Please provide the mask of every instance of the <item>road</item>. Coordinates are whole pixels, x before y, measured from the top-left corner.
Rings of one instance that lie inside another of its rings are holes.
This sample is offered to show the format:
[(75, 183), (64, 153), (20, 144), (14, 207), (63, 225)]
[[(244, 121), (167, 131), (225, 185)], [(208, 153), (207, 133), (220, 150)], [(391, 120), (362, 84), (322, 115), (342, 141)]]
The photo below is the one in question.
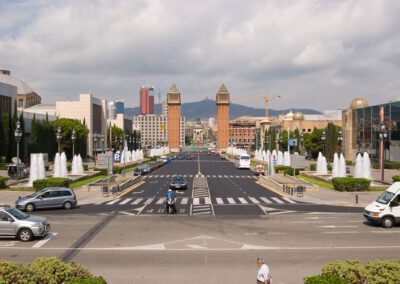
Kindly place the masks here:
[[(44, 239), (26, 243), (4, 238), (0, 243), (0, 253), (3, 258), (26, 263), (40, 256), (57, 256), (67, 261), (75, 261), (89, 268), (93, 273), (105, 276), (109, 283), (152, 283), (157, 282), (190, 283), (253, 283), (256, 270), (255, 259), (260, 256), (265, 257), (274, 277), (274, 283), (301, 283), (305, 276), (319, 273), (324, 263), (338, 259), (355, 259), (398, 258), (400, 247), (397, 239), (400, 234), (400, 228), (384, 229), (364, 222), (360, 209), (294, 202), (257, 184), (252, 171), (236, 169), (233, 164), (217, 157), (202, 154), (199, 160), (175, 161), (146, 176), (142, 185), (120, 199), (105, 203), (84, 205), (79, 208), (68, 211), (60, 210), (44, 210), (35, 213), (48, 217), (53, 232)], [(167, 191), (170, 177), (176, 174), (185, 175), (190, 187), (185, 191), (178, 191), (178, 215), (166, 215), (160, 200)], [(193, 187), (200, 166), (200, 173), (206, 178), (206, 189)]]

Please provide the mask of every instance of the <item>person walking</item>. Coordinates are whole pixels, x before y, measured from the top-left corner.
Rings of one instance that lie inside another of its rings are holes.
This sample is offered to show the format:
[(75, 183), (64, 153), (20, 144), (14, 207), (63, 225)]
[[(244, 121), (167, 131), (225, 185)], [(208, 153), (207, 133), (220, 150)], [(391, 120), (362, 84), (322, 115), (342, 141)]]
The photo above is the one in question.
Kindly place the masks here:
[(257, 265), (259, 268), (257, 274), (257, 284), (272, 284), (272, 280), (269, 268), (265, 263), (263, 258), (262, 257), (258, 257), (260, 258), (257, 258)]

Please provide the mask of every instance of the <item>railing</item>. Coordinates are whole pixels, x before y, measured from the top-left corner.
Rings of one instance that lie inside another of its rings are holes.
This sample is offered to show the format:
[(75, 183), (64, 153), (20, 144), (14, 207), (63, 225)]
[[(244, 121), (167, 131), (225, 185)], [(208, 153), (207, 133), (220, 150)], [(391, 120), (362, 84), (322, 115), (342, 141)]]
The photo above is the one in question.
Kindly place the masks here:
[(304, 186), (295, 186), (283, 185), (282, 189), (284, 193), (291, 195), (292, 195), (296, 194), (298, 198), (299, 197), (303, 197), (304, 192), (306, 191), (306, 187)]

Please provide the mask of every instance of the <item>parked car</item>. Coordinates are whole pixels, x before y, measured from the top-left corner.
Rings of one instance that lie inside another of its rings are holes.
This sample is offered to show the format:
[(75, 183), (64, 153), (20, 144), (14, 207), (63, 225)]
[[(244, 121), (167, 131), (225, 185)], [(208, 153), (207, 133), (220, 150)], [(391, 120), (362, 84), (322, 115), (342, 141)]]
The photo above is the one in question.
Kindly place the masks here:
[(27, 212), (31, 212), (37, 209), (52, 208), (63, 208), (69, 210), (77, 205), (77, 201), (75, 193), (71, 189), (67, 188), (59, 187), (52, 188), (45, 188), (34, 193), (23, 197), (19, 197), (16, 202), (16, 208), (27, 211)]
[(48, 233), (50, 229), (50, 225), (44, 217), (36, 216), (32, 216), (28, 215), (14, 207), (6, 205), (0, 205), (0, 237), (15, 237), (24, 242), (30, 241), (35, 237), (44, 237)]
[(142, 172), (142, 168), (139, 167), (134, 170), (134, 175), (136, 176), (141, 174)]
[(153, 168), (149, 165), (146, 165), (142, 167), (141, 170), (141, 174), (146, 174), (151, 173), (152, 169)]
[(377, 200), (371, 203), (365, 207), (363, 215), (368, 220), (375, 223), (379, 224), (385, 228), (389, 228), (393, 227), (396, 223), (400, 223), (400, 182), (395, 182), (385, 191), (379, 196)]
[(170, 189), (187, 189), (187, 183), (184, 178), (183, 176), (174, 176), (171, 178), (170, 185)]

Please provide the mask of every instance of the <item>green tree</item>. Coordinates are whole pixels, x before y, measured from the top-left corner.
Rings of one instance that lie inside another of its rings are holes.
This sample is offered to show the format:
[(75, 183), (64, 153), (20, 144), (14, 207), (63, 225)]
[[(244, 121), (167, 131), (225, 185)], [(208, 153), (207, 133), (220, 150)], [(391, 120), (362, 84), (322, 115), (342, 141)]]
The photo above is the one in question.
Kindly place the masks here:
[(315, 126), (311, 134), (308, 133), (304, 135), (304, 138), (305, 148), (308, 153), (308, 155), (315, 159), (318, 157), (318, 153), (323, 151), (323, 145), (321, 137), (324, 130), (322, 129), (317, 129)]
[(71, 139), (73, 128), (76, 132), (76, 141), (75, 154), (79, 154), (83, 157), (86, 157), (87, 153), (87, 142), (89, 131), (85, 125), (76, 119), (63, 118), (59, 118), (53, 122), (52, 128), (53, 134), (53, 138), (56, 133), (59, 127), (61, 127), (61, 151), (65, 151), (67, 156), (72, 158), (72, 139)]
[(329, 161), (333, 161), (333, 157), (338, 147), (338, 128), (331, 122), (329, 122), (326, 128), (325, 152), (326, 157)]
[(286, 151), (288, 147), (288, 132), (289, 131), (285, 130), (281, 132), (282, 137), (281, 137), (280, 141), (280, 145), (279, 150), (282, 151)]
[[(114, 124), (111, 128), (112, 146), (115, 150), (118, 150), (120, 146), (122, 147), (123, 140), (125, 136), (124, 130), (120, 128), (115, 125)], [(122, 144), (121, 141), (121, 136), (122, 138)], [(118, 139), (115, 138), (118, 137)]]

